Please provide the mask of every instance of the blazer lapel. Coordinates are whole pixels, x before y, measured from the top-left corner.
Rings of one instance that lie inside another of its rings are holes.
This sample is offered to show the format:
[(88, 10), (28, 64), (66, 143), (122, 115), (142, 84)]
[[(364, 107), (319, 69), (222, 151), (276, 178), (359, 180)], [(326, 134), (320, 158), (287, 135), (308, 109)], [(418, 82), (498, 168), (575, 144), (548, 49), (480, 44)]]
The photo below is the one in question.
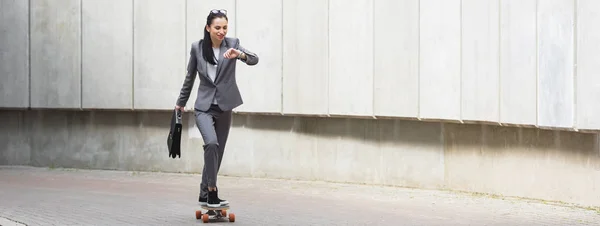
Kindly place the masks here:
[(223, 67), (224, 61), (225, 59), (223, 55), (227, 51), (227, 47), (226, 42), (227, 41), (223, 40), (220, 46), (220, 49), (218, 59), (216, 74), (215, 83), (217, 82), (220, 76), (220, 72), (222, 67)]
[(202, 46), (202, 45), (203, 40), (199, 45), (200, 52), (199, 61), (200, 65), (201, 73), (206, 79), (209, 82), (214, 84), (214, 82), (210, 78), (208, 75), (207, 68), (208, 66), (206, 60), (204, 60)]

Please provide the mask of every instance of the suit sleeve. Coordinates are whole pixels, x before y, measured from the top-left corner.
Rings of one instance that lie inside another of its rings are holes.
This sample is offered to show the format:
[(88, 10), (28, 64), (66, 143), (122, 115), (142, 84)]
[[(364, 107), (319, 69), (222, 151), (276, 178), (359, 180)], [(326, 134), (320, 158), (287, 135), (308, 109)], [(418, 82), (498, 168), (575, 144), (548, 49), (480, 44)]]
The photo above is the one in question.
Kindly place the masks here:
[(190, 57), (188, 63), (187, 70), (187, 74), (184, 80), (182, 88), (181, 88), (179, 96), (176, 102), (176, 105), (183, 107), (186, 105), (188, 100), (196, 78), (197, 72), (197, 61), (194, 47), (193, 43), (190, 52)]
[(241, 51), (242, 52), (246, 55), (246, 59), (240, 59), (240, 60), (248, 65), (252, 66), (258, 64), (259, 60), (259, 57), (254, 53), (246, 49), (240, 45), (240, 42), (238, 38), (236, 49)]

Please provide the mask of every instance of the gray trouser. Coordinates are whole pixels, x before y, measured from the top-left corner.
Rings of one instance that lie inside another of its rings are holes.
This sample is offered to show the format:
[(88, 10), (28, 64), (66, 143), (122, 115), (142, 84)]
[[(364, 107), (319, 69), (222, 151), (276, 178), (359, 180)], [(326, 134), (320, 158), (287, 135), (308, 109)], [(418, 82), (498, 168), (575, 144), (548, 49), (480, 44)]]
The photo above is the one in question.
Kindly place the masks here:
[(202, 174), (202, 180), (200, 186), (200, 196), (205, 199), (208, 195), (208, 187), (216, 187), (217, 176), (221, 163), (231, 124), (231, 111), (223, 111), (216, 105), (211, 105), (211, 107), (206, 111), (195, 110), (196, 124), (199, 129), (204, 141), (204, 166)]

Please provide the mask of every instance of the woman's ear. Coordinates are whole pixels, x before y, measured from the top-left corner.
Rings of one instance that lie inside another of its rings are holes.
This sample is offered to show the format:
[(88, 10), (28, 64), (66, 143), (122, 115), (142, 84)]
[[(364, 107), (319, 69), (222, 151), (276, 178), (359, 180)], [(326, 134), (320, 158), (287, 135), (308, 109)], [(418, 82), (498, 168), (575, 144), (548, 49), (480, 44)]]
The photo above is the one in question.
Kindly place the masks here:
[(206, 31), (210, 33), (210, 29), (209, 25), (206, 25), (205, 28)]

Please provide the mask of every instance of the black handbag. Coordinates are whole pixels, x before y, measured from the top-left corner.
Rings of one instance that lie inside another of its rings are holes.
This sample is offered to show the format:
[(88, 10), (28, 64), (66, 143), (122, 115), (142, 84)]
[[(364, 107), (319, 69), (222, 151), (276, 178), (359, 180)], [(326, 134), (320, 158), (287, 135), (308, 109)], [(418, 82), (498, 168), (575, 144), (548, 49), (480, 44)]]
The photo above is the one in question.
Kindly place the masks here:
[(174, 111), (171, 118), (171, 126), (167, 141), (168, 148), (169, 152), (169, 157), (176, 158), (176, 156), (181, 157), (181, 145), (182, 123), (182, 112), (178, 110), (174, 110)]

